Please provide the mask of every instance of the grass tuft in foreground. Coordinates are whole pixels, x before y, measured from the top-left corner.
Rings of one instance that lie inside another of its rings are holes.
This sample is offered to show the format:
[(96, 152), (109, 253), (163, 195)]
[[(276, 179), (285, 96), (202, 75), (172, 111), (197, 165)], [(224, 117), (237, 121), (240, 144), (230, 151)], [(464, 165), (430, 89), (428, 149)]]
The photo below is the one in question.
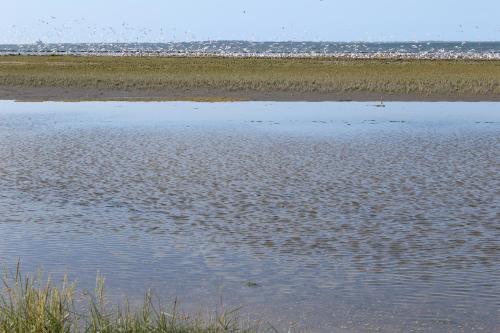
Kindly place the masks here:
[(202, 320), (184, 315), (178, 311), (176, 301), (171, 309), (164, 308), (161, 304), (154, 302), (151, 293), (147, 291), (142, 305), (132, 310), (127, 301), (123, 306), (108, 307), (104, 292), (104, 280), (98, 276), (94, 293), (85, 293), (77, 296), (74, 283), (69, 283), (66, 277), (59, 286), (55, 286), (50, 279), (44, 280), (40, 274), (36, 277), (26, 276), (22, 277), (18, 268), (13, 276), (6, 275), (2, 278), (3, 289), (0, 295), (0, 333), (71, 333), (75, 332), (102, 333), (121, 333), (164, 332), (168, 333), (199, 332), (257, 332), (275, 330), (271, 327), (266, 330), (259, 324), (244, 325), (240, 322), (236, 310), (219, 313), (207, 320)]

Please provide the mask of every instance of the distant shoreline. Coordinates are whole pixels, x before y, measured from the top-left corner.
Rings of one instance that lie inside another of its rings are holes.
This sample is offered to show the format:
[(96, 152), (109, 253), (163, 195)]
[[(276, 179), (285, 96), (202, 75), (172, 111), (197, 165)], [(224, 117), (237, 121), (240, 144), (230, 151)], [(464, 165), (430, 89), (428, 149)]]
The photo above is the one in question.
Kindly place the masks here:
[(341, 60), (447, 60), (468, 61), (472, 60), (481, 61), (500, 61), (500, 53), (460, 53), (456, 54), (440, 53), (427, 53), (383, 52), (348, 52), (326, 53), (236, 53), (238, 52), (225, 54), (221, 53), (187, 52), (165, 52), (145, 51), (137, 50), (139, 51), (117, 52), (110, 52), (106, 51), (98, 52), (59, 52), (55, 51), (37, 52), (0, 52), (0, 59), (3, 57), (20, 56), (37, 57), (58, 56), (79, 57), (115, 57), (113, 58), (126, 57), (179, 58), (232, 58), (241, 59), (250, 58), (273, 59), (331, 59), (333, 58)]
[(500, 101), (500, 60), (420, 60), (412, 59), (352, 59), (321, 57), (316, 58), (224, 57), (175, 57), (49, 56), (0, 56), (0, 99), (24, 101), (211, 101), (394, 101)]
[(35, 43), (29, 44), (0, 44), (0, 55), (20, 55), (43, 56), (57, 55), (74, 56), (90, 56), (141, 57), (145, 56), (160, 57), (203, 57), (254, 58), (325, 58), (354, 59), (379, 59), (462, 60), (500, 60), (500, 41), (409, 41), (375, 42), (358, 41), (346, 42), (320, 41), (263, 41), (223, 40), (176, 42), (98, 43), (45, 43), (40, 40)]

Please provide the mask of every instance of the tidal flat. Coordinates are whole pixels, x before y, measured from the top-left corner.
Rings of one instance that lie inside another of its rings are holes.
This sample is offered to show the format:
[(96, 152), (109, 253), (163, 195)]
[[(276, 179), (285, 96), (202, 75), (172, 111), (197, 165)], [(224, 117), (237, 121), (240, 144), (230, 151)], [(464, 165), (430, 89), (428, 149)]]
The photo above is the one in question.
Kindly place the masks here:
[(499, 330), (500, 283), (499, 202), (500, 111), (497, 103), (386, 103), (382, 109), (377, 102), (343, 103), (254, 102), (228, 103), (156, 102), (20, 103), (0, 101), (0, 264), (12, 271), (20, 260), (24, 272), (36, 272), (40, 267), (57, 282), (66, 274), (83, 290), (93, 290), (97, 273), (105, 278), (111, 304), (127, 296), (131, 303), (141, 303), (148, 288), (168, 306), (177, 298), (184, 313), (214, 313), (218, 303), (229, 309), (239, 308), (239, 317), (269, 323), (280, 331), (331, 332), (493, 332)]
[(500, 101), (500, 60), (394, 59), (352, 59), (325, 57), (311, 58), (245, 58), (208, 56), (204, 57), (106, 56), (68, 56), (0, 56), (0, 99), (27, 101), (89, 101), (93, 100), (208, 101), (366, 101), (380, 100), (391, 101)]

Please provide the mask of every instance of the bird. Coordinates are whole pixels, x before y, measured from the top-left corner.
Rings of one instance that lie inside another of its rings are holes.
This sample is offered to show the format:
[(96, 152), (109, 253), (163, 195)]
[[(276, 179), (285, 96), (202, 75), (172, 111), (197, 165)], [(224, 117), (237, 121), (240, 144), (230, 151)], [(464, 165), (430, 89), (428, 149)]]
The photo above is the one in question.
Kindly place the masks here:
[(380, 104), (376, 104), (375, 107), (380, 107), (378, 108), (382, 107), (380, 108), (385, 108), (386, 106), (381, 98)]

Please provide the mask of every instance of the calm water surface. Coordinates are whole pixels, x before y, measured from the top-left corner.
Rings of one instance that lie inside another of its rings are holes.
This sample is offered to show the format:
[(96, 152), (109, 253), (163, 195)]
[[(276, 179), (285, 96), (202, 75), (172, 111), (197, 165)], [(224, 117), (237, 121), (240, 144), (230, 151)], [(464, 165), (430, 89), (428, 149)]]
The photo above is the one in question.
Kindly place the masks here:
[[(188, 313), (213, 307), (222, 301), (227, 307), (242, 306), (242, 315), (268, 320), (282, 329), (293, 327), (318, 332), (414, 331), (419, 332), (491, 332), (500, 330), (500, 104), (491, 103), (391, 103), (382, 109), (366, 103), (36, 103), (0, 102), (0, 264), (12, 268), (19, 259), (25, 272), (33, 272), (39, 267), (56, 276), (69, 272), (82, 288), (92, 288), (98, 270), (106, 276), (110, 294), (140, 299), (147, 287), (167, 301), (177, 296)], [(254, 281), (259, 285), (250, 289), (246, 282)]]

